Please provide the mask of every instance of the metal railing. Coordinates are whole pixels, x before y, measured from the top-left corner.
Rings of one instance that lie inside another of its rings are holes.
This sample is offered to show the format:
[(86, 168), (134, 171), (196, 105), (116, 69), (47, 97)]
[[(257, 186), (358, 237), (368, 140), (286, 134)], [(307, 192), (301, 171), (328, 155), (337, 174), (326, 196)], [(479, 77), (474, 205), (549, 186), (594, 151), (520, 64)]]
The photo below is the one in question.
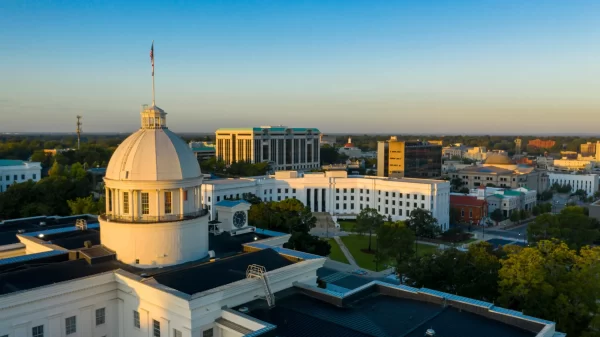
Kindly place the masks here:
[(153, 223), (168, 222), (183, 221), (193, 219), (204, 216), (208, 214), (208, 209), (205, 208), (198, 211), (190, 213), (180, 214), (167, 214), (158, 216), (144, 215), (122, 215), (104, 214), (100, 216), (101, 220), (110, 221), (125, 223)]

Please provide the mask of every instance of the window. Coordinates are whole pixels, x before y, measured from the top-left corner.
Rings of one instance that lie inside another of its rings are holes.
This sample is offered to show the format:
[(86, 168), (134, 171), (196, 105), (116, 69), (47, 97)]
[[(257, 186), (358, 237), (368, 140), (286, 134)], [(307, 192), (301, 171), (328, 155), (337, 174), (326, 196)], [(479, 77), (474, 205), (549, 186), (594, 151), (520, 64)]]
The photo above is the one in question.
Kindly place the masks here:
[(361, 201), (363, 201), (363, 197), (361, 195), (360, 200)]
[[(217, 196), (217, 200), (215, 201), (219, 202), (220, 200), (220, 196)], [(209, 199), (209, 203), (210, 201), (210, 197), (208, 197)]]
[(182, 337), (182, 332), (176, 329), (173, 329), (173, 336), (176, 337)]
[(339, 196), (337, 194), (336, 196), (336, 200), (339, 200)]
[(421, 197), (421, 200), (425, 200), (425, 196), (423, 194)]
[(461, 209), (461, 217), (465, 217), (464, 216), (465, 212), (464, 214), (464, 209)]
[(160, 329), (160, 322), (153, 320), (153, 337), (159, 337), (161, 336)]
[(387, 197), (389, 196), (389, 192), (386, 191), (385, 194), (386, 198)]
[(394, 192), (392, 192), (392, 197), (396, 198), (394, 197), (396, 197), (396, 193)]
[(385, 211), (386, 215), (388, 213), (388, 209), (386, 206)]
[(339, 203), (336, 203), (336, 210), (339, 209)]
[(6, 175), (6, 181), (9, 181), (10, 180), (10, 176), (8, 175)]
[(417, 200), (417, 195), (415, 193), (414, 198), (414, 200)]
[(281, 201), (281, 196), (278, 196), (277, 199), (279, 201)]
[(366, 194), (369, 194), (369, 189), (366, 189)]
[(123, 213), (128, 214), (129, 212), (129, 193), (127, 192), (123, 192)]
[(351, 188), (351, 193), (354, 193), (354, 188)]
[(277, 190), (277, 193), (281, 193), (281, 189), (279, 187)]
[(32, 328), (32, 337), (44, 337), (44, 327), (45, 326), (41, 325)]
[(473, 213), (472, 209), (469, 209), (469, 217), (472, 218), (473, 218)]
[(76, 316), (72, 316), (65, 319), (65, 326), (66, 334), (69, 335), (69, 334), (76, 333)]
[(354, 204), (350, 204), (351, 207), (349, 208), (354, 209)]
[(96, 325), (100, 325), (105, 323), (105, 308), (99, 308), (101, 309), (96, 309)]
[(33, 174), (33, 178), (34, 180), (38, 177), (37, 176), (36, 174)]
[(413, 203), (413, 207), (415, 208), (419, 207), (417, 205), (417, 203)]
[(25, 178), (25, 174), (22, 174), (21, 177), (22, 180), (26, 179)]
[(403, 202), (401, 201), (399, 201), (399, 206), (402, 206), (403, 204)]
[(289, 189), (287, 187), (285, 190), (285, 193), (288, 193)]
[(169, 191), (164, 193), (164, 200), (165, 214), (171, 214), (172, 212), (172, 192)]
[(410, 194), (407, 194), (406, 197), (408, 199), (410, 199)]
[(399, 193), (399, 197), (402, 198), (403, 196), (403, 194), (401, 193)]
[(213, 330), (211, 327), (210, 329), (203, 331), (203, 333), (202, 337), (211, 337), (215, 336), (213, 334)]
[(292, 193), (296, 193), (296, 189), (294, 187), (292, 190)]
[(264, 193), (265, 194), (267, 194), (267, 190), (265, 188)]
[(392, 215), (395, 215), (395, 208), (392, 208), (391, 212), (392, 210)]
[(403, 210), (401, 209), (399, 209), (399, 215), (402, 216)]
[(347, 200), (347, 196), (343, 196), (343, 200)]
[(339, 188), (336, 188), (336, 193), (339, 193)]
[(134, 327), (139, 329), (141, 327), (140, 322), (140, 316), (139, 312), (134, 310), (133, 313)]
[(425, 204), (423, 203), (421, 203), (421, 208), (424, 209), (425, 208)]
[(363, 193), (363, 189), (360, 189), (360, 193)]
[(141, 193), (142, 212), (142, 214), (149, 214), (149, 194), (147, 193)]
[(13, 178), (14, 181), (17, 181), (18, 179), (18, 175), (14, 175)]
[(343, 205), (343, 209), (347, 209), (347, 205), (345, 202)]

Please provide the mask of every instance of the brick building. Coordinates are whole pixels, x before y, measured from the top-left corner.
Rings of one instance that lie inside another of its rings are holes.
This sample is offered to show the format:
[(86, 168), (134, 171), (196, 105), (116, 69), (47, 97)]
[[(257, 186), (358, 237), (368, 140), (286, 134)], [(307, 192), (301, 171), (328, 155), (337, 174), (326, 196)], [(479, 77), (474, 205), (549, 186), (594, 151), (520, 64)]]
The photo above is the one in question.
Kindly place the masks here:
[(533, 140), (529, 140), (528, 145), (528, 146), (538, 148), (549, 149), (553, 147), (557, 143), (553, 140), (548, 140), (537, 139)]
[(482, 219), (488, 216), (488, 207), (487, 203), (485, 199), (481, 199), (476, 196), (452, 194), (450, 196), (450, 207), (458, 210), (459, 221), (466, 223), (471, 223), (475, 225), (479, 225), (482, 221)]

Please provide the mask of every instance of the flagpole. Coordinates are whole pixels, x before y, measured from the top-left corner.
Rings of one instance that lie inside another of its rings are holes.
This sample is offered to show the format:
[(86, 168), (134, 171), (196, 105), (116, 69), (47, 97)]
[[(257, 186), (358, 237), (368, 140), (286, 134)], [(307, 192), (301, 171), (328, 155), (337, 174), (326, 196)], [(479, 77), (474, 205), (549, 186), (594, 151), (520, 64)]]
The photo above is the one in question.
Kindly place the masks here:
[[(152, 51), (152, 105), (155, 106), (155, 85), (154, 68), (154, 54), (153, 50)], [(152, 49), (153, 49), (154, 39), (153, 41), (152, 44)]]

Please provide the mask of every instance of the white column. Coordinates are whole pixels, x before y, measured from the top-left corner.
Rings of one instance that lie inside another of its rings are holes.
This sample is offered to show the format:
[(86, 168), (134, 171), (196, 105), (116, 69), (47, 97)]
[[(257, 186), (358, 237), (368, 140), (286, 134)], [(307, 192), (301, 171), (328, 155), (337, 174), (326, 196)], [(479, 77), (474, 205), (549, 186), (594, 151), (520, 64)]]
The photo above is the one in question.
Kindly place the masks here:
[(112, 213), (114, 214), (118, 214), (116, 213), (115, 200), (116, 198), (115, 193), (116, 189), (111, 189), (111, 195), (112, 209)]
[(161, 191), (162, 190), (158, 189), (156, 191), (157, 194), (156, 199), (156, 213), (157, 217), (160, 217), (160, 195)]
[(129, 190), (129, 210), (131, 213), (131, 220), (134, 220), (136, 215), (137, 203), (135, 197), (134, 191), (133, 190)]
[(110, 214), (111, 212), (109, 210), (109, 205), (108, 201), (109, 197), (109, 191), (108, 187), (105, 187), (105, 195), (106, 201), (105, 210), (106, 214)]
[(184, 189), (182, 188), (180, 188), (180, 202), (179, 204), (180, 208), (180, 212), (179, 212), (183, 218), (184, 210)]
[(120, 195), (120, 191), (119, 189), (115, 189), (116, 193), (114, 197), (115, 197), (116, 200), (115, 201), (116, 207), (114, 211), (116, 212), (114, 213), (120, 215), (122, 214), (121, 209)]

